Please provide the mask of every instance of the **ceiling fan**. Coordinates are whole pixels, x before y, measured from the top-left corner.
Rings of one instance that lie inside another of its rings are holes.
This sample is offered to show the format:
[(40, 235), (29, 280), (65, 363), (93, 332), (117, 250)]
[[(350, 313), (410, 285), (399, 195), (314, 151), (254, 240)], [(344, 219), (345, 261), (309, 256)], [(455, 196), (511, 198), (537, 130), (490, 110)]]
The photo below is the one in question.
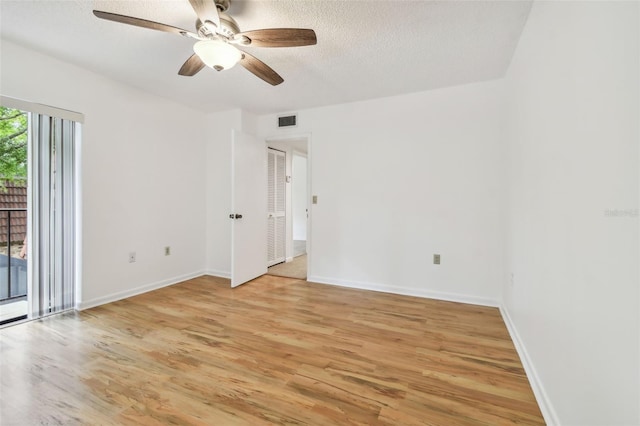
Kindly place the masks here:
[(229, 69), (238, 63), (258, 77), (270, 84), (275, 86), (283, 82), (283, 78), (270, 67), (260, 60), (246, 52), (239, 49), (235, 46), (270, 47), (290, 47), (314, 45), (318, 42), (313, 29), (279, 28), (263, 29), (241, 32), (237, 23), (227, 12), (231, 0), (188, 0), (197, 16), (195, 33), (176, 27), (148, 20), (97, 10), (93, 10), (94, 15), (99, 18), (145, 28), (172, 33), (198, 40), (193, 47), (195, 53), (189, 57), (179, 70), (178, 74), (184, 76), (193, 76), (206, 66), (210, 67), (218, 71)]

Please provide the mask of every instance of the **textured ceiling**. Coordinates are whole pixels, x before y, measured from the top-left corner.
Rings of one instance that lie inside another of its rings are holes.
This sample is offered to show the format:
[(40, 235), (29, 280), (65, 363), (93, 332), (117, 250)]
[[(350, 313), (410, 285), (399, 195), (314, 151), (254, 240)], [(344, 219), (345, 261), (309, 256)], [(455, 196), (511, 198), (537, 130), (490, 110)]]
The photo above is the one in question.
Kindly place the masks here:
[(299, 110), (304, 108), (369, 99), (487, 80), (503, 76), (509, 64), (531, 7), (531, 1), (320, 0), (233, 0), (229, 12), (243, 30), (279, 27), (313, 28), (319, 41), (315, 46), (288, 48), (245, 48), (249, 52), (275, 69), (285, 80), (283, 84), (273, 87), (254, 76), (239, 65), (222, 73), (206, 68), (194, 77), (181, 77), (177, 73), (181, 65), (192, 53), (193, 40), (171, 34), (101, 20), (92, 15), (92, 9), (133, 16), (194, 31), (195, 15), (187, 0), (0, 0), (0, 35), (6, 39), (102, 74), (152, 93), (210, 112), (239, 107), (259, 114)]

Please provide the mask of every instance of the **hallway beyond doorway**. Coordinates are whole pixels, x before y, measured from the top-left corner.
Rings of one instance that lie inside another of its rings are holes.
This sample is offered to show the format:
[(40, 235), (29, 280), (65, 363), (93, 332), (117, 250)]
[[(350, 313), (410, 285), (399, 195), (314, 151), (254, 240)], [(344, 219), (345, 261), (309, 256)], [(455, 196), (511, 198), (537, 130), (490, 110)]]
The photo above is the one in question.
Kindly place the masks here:
[(293, 258), (306, 254), (306, 240), (294, 240), (293, 243)]
[(306, 254), (299, 256), (294, 258), (292, 261), (278, 264), (268, 268), (267, 274), (275, 276), (292, 278), (301, 279), (306, 279), (307, 275), (307, 258)]

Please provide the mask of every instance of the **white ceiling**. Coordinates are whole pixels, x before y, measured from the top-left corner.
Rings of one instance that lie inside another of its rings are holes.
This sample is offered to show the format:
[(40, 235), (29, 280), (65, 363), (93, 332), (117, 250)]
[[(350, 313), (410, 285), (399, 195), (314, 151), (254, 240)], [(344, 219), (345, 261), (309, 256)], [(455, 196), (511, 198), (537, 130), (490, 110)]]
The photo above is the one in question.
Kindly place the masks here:
[(288, 48), (245, 48), (274, 69), (286, 80), (274, 88), (239, 66), (219, 73), (207, 67), (194, 77), (181, 77), (177, 73), (181, 65), (192, 53), (193, 40), (175, 35), (97, 19), (91, 12), (95, 9), (147, 19), (194, 31), (195, 14), (187, 0), (0, 0), (0, 34), (3, 38), (48, 54), (144, 90), (208, 112), (239, 108), (260, 114), (281, 112), (395, 95), (499, 78), (506, 72), (531, 6), (531, 1), (326, 0), (233, 0), (229, 12), (243, 30), (279, 27), (313, 28), (319, 41), (316, 46)]

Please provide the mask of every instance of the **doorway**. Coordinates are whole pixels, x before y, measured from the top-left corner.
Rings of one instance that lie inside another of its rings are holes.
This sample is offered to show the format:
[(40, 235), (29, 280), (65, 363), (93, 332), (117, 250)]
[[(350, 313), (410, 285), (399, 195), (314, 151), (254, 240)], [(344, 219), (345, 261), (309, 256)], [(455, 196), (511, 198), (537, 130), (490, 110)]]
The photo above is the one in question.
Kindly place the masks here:
[(285, 259), (276, 264), (269, 264), (268, 274), (273, 275), (301, 279), (306, 279), (308, 270), (310, 241), (308, 229), (309, 215), (308, 209), (309, 198), (308, 193), (310, 188), (308, 163), (309, 159), (309, 138), (305, 136), (282, 139), (274, 139), (266, 141), (268, 149), (275, 149), (285, 154), (285, 198), (284, 217), (285, 229), (284, 233), (285, 239)]
[(267, 150), (267, 267), (286, 262), (286, 182), (287, 178), (286, 173), (286, 162), (287, 158), (286, 153), (269, 147)]

